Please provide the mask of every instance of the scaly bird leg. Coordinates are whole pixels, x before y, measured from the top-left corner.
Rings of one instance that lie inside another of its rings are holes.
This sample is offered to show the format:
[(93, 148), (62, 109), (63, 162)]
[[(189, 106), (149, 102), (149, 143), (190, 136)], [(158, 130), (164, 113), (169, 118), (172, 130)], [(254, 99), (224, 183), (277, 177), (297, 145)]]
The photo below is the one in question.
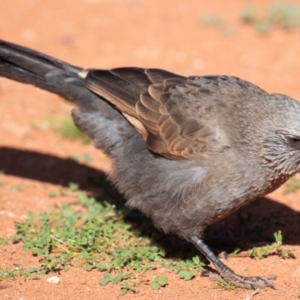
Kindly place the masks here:
[(256, 290), (254, 289), (261, 288), (270, 287), (274, 288), (273, 284), (269, 281), (263, 278), (258, 276), (252, 277), (247, 277), (238, 275), (234, 273), (234, 271), (229, 268), (218, 259), (217, 257), (209, 248), (203, 241), (202, 239), (197, 236), (192, 236), (191, 241), (200, 252), (213, 264), (218, 272), (222, 278), (229, 281), (238, 287)]

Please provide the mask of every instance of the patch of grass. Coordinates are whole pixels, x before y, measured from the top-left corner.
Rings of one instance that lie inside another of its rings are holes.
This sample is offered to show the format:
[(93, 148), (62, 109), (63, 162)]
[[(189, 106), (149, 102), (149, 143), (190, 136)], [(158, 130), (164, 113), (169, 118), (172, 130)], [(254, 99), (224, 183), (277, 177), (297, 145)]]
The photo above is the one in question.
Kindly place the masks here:
[(267, 19), (268, 19), (270, 23), (277, 25), (284, 29), (289, 29), (297, 27), (299, 28), (300, 22), (300, 11), (299, 6), (295, 4), (283, 3), (273, 3), (269, 8)]
[(220, 17), (216, 15), (212, 14), (206, 14), (201, 17), (201, 22), (203, 25), (217, 28), (222, 35), (225, 36), (230, 36), (234, 34), (235, 32), (234, 28), (231, 27), (227, 25), (225, 21)]
[(209, 26), (219, 27), (222, 26), (223, 22), (223, 21), (219, 16), (211, 14), (206, 14), (202, 16), (201, 21), (204, 25)]
[(121, 290), (120, 294), (123, 295), (124, 295), (129, 291), (136, 293), (137, 290), (135, 285), (131, 285), (126, 282), (124, 283), (122, 283), (121, 286)]
[(70, 116), (62, 118), (53, 117), (50, 117), (48, 121), (50, 125), (50, 129), (51, 128), (58, 133), (63, 137), (70, 140), (79, 140), (85, 144), (89, 143), (90, 141), (89, 137), (83, 133), (78, 130)]
[(71, 157), (70, 155), (70, 159), (75, 162), (78, 163), (80, 162), (80, 160), (79, 156), (75, 155), (72, 155)]
[[(31, 213), (27, 213), (27, 220), (16, 224), (17, 233), (13, 239), (14, 242), (24, 242), (23, 250), (30, 250), (32, 254), (40, 257), (40, 265), (36, 270), (36, 274), (44, 274), (49, 272), (66, 270), (72, 266), (80, 267), (90, 271), (95, 269), (103, 273), (99, 281), (100, 285), (114, 284), (119, 286), (121, 295), (130, 292), (136, 292), (139, 286), (146, 285), (154, 289), (158, 289), (167, 285), (168, 277), (156, 275), (150, 276), (147, 271), (163, 267), (177, 274), (184, 280), (191, 280), (197, 273), (201, 273), (204, 264), (200, 259), (196, 251), (191, 253), (186, 251), (185, 256), (175, 254), (175, 258), (168, 258), (173, 255), (170, 250), (163, 247), (158, 241), (162, 239), (162, 235), (155, 231), (147, 219), (137, 212), (128, 210), (115, 199), (104, 198), (98, 199), (89, 197), (77, 192), (78, 204), (63, 204), (55, 210), (42, 213), (37, 217)], [(76, 191), (78, 187), (70, 184), (70, 188)]]
[(91, 162), (92, 162), (93, 159), (91, 155), (87, 153), (85, 153), (82, 158), (82, 159), (77, 155), (73, 155), (69, 158), (72, 160), (78, 163), (82, 162), (87, 164)]
[(70, 182), (69, 181), (68, 187), (66, 187), (60, 186), (59, 189), (59, 194), (62, 196), (76, 196), (76, 193), (79, 189), (79, 185), (78, 183)]
[(283, 248), (282, 245), (283, 237), (281, 231), (279, 230), (279, 231), (274, 233), (274, 237), (275, 241), (271, 244), (263, 247), (255, 247), (248, 251), (239, 253), (239, 249), (236, 249), (232, 254), (231, 252), (230, 256), (241, 257), (256, 257), (260, 259), (267, 257), (271, 255), (277, 255), (282, 258), (284, 259), (291, 258), (295, 258), (295, 256), (293, 252), (293, 250)]
[(4, 237), (0, 235), (0, 245), (8, 245), (8, 239), (7, 239)]
[(84, 134), (78, 130), (73, 121), (71, 118), (64, 118), (58, 126), (57, 131), (64, 137), (71, 140), (79, 140), (86, 144), (89, 143), (90, 139)]
[(23, 192), (27, 187), (26, 185), (22, 183), (23, 184), (20, 184), (14, 185), (10, 187), (11, 190), (17, 192)]
[(244, 7), (241, 13), (241, 18), (243, 22), (248, 23), (255, 23), (257, 20), (257, 9), (256, 5), (252, 4), (248, 4), (248, 5)]
[(21, 268), (6, 269), (1, 267), (0, 268), (0, 281), (16, 279), (17, 277), (21, 277), (27, 280), (36, 280), (40, 278), (35, 274), (36, 270), (36, 268), (35, 267), (31, 267), (27, 269), (21, 267)]
[(179, 276), (180, 278), (185, 280), (188, 281), (195, 277), (195, 273), (194, 270), (182, 270), (179, 272)]
[(57, 192), (53, 191), (49, 191), (48, 196), (50, 197), (48, 198), (53, 198), (57, 196)]
[(285, 189), (284, 194), (288, 194), (289, 193), (294, 192), (300, 189), (300, 179), (295, 176), (294, 176), (290, 178), (287, 182), (285, 186)]
[(70, 182), (69, 185), (69, 189), (73, 192), (80, 190), (79, 189), (79, 184), (74, 182)]
[(168, 278), (165, 276), (160, 276), (156, 274), (154, 274), (153, 276), (152, 274), (151, 283), (151, 288), (155, 290), (157, 290), (161, 288), (162, 287), (166, 286), (168, 283)]
[(3, 181), (4, 174), (5, 174), (3, 170), (0, 170), (0, 186), (3, 186), (4, 184), (4, 179)]
[(263, 33), (267, 33), (273, 28), (277, 27), (281, 28), (285, 30), (295, 29), (300, 29), (300, 8), (297, 4), (283, 3), (274, 3), (269, 6), (267, 11), (266, 11), (261, 18), (258, 9), (256, 5), (252, 4), (245, 6), (241, 13), (241, 20), (244, 22), (254, 26), (258, 32)]
[(86, 163), (91, 163), (93, 160), (92, 156), (88, 153), (85, 153), (83, 157), (83, 161)]

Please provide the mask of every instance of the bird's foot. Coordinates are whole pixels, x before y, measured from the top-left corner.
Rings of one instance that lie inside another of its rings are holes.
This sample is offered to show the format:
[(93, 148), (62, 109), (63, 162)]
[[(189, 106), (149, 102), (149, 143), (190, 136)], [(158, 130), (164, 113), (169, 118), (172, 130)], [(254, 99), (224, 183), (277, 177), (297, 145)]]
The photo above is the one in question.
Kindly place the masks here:
[(235, 274), (232, 270), (228, 268), (225, 272), (220, 273), (213, 271), (206, 270), (200, 275), (204, 276), (208, 276), (210, 280), (217, 281), (222, 279), (231, 283), (235, 286), (238, 287), (246, 289), (251, 289), (255, 290), (259, 288), (263, 288), (268, 287), (274, 288), (274, 287), (271, 281), (275, 279), (275, 276), (271, 276), (267, 279), (265, 279), (259, 276), (247, 277)]
[[(253, 289), (269, 287), (274, 288), (271, 280), (275, 278), (271, 278), (268, 280), (258, 276), (250, 277), (241, 276), (236, 274), (233, 270), (229, 268), (222, 262), (220, 260), (209, 248), (203, 241), (202, 239), (196, 236), (192, 236), (191, 239), (192, 242), (196, 247), (215, 267), (220, 277), (227, 281), (232, 283), (235, 286), (248, 289)], [(218, 276), (213, 273), (207, 273), (211, 279), (216, 280)]]
[(228, 268), (226, 271), (219, 274), (218, 273), (214, 274), (209, 274), (209, 278), (212, 280), (218, 280), (218, 276), (226, 281), (227, 281), (233, 284), (234, 286), (239, 287), (245, 289), (250, 289), (255, 290), (259, 288), (262, 289), (266, 287), (270, 287), (274, 289), (273, 283), (271, 281), (259, 276), (248, 277), (235, 274), (232, 270)]

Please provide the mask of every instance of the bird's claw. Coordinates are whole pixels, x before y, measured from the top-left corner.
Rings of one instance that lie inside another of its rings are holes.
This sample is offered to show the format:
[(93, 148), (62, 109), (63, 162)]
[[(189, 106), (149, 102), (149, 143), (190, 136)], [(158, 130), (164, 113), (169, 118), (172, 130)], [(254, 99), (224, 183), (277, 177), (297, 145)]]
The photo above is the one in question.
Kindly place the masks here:
[(201, 273), (202, 276), (208, 276), (210, 280), (215, 281), (217, 281), (221, 279), (228, 281), (234, 285), (234, 286), (246, 289), (250, 289), (255, 290), (259, 288), (262, 289), (268, 287), (270, 287), (274, 289), (274, 286), (271, 280), (275, 280), (275, 276), (268, 276), (268, 280), (261, 277), (260, 276), (248, 277), (238, 275), (233, 272), (220, 274), (217, 272), (212, 271), (208, 270), (206, 270)]

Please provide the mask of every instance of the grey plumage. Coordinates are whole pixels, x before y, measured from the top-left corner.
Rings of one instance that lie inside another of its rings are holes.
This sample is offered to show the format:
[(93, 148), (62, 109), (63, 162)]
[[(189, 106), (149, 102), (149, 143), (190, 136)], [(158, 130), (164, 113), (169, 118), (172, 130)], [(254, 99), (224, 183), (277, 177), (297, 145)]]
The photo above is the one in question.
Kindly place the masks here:
[(260, 277), (245, 277), (237, 275), (223, 264), (206, 246), (201, 237), (206, 227), (229, 214), (234, 210), (254, 199), (273, 191), (300, 169), (300, 103), (284, 95), (268, 93), (249, 82), (230, 76), (198, 76), (184, 77), (160, 69), (121, 68), (109, 70), (84, 70), (26, 48), (0, 41), (0, 75), (18, 81), (31, 84), (57, 94), (75, 103), (76, 107), (71, 114), (77, 127), (91, 137), (97, 147), (109, 155), (113, 162), (113, 172), (110, 178), (125, 196), (129, 206), (138, 208), (151, 218), (156, 226), (167, 233), (173, 233), (193, 243), (215, 266), (220, 275), (238, 286), (249, 288), (272, 286), (270, 282)]

